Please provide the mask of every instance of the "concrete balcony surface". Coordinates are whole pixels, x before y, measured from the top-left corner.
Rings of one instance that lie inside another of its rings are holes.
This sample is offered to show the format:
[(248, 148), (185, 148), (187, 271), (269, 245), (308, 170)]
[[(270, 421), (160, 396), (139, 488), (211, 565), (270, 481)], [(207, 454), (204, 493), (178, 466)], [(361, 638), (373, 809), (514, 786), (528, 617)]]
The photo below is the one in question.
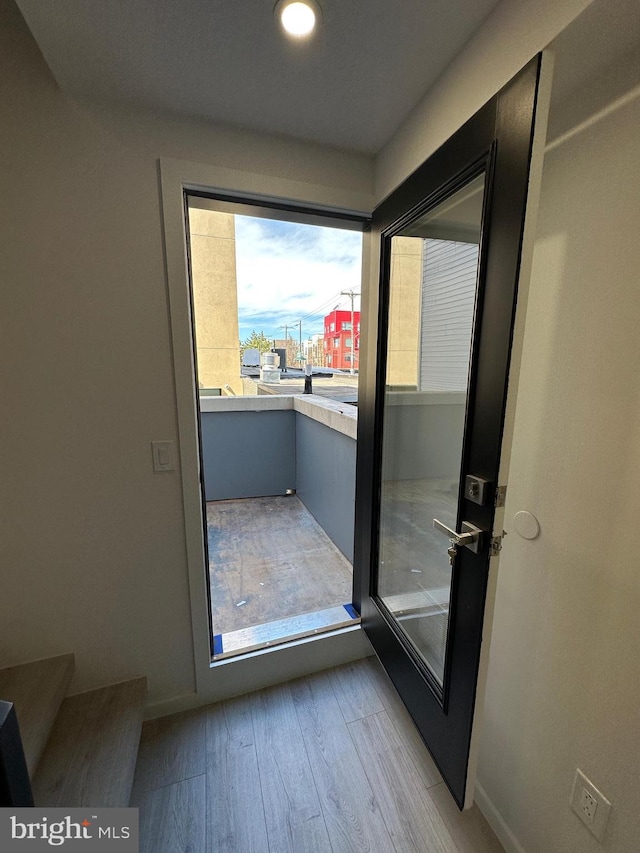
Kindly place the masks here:
[[(313, 620), (308, 615), (338, 608), (338, 621), (347, 622), (348, 615), (343, 608), (352, 601), (352, 566), (297, 497), (292, 495), (211, 502), (207, 504), (207, 522), (213, 633), (217, 636), (253, 629), (243, 640), (256, 646), (257, 626), (272, 625), (272, 630), (264, 630), (265, 642), (275, 640), (280, 630), (298, 633)], [(230, 650), (230, 638), (225, 635), (224, 651)], [(312, 628), (323, 627), (323, 621), (314, 620)]]
[(214, 655), (215, 659), (353, 623), (357, 615), (351, 610), (357, 409), (350, 405), (310, 395), (223, 398), (202, 396), (200, 408), (205, 487)]

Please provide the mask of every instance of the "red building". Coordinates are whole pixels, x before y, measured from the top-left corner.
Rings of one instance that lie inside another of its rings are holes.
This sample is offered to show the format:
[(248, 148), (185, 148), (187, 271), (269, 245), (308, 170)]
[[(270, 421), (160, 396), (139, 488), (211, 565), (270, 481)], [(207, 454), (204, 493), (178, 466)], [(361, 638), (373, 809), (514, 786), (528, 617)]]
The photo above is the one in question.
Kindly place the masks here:
[(348, 370), (352, 367), (359, 369), (360, 318), (360, 311), (353, 311), (353, 330), (352, 326), (352, 310), (335, 310), (324, 317), (324, 339), (323, 350), (325, 367)]

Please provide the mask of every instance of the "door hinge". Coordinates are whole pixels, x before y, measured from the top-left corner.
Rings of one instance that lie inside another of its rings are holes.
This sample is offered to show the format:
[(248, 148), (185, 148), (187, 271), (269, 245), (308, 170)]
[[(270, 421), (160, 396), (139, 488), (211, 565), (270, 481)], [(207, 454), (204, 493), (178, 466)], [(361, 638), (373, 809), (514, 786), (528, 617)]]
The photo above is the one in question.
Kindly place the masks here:
[(502, 535), (496, 536), (491, 537), (489, 545), (489, 552), (490, 556), (495, 556), (499, 554), (502, 548), (502, 541), (507, 531), (503, 531)]
[(496, 486), (494, 506), (497, 508), (503, 507), (505, 504), (507, 487), (506, 485)]

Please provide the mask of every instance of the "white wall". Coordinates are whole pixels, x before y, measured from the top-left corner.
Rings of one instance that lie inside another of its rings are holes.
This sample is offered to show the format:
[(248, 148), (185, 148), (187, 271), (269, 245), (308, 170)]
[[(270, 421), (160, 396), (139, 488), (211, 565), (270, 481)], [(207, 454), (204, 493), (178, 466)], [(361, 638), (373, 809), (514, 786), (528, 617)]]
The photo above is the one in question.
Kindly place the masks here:
[(545, 48), (592, 0), (502, 0), (408, 117), (377, 157), (375, 186), (376, 198), (382, 200), (441, 145), (469, 118), (498, 91), (537, 53)]
[(0, 0), (0, 249), (3, 297), (0, 363), (2, 367), (2, 588), (0, 596), (0, 666), (74, 650), (79, 668), (72, 689), (78, 691), (139, 674), (148, 675), (151, 701), (165, 700), (194, 689), (193, 654), (179, 473), (153, 475), (150, 440), (176, 438), (176, 412), (161, 226), (157, 157), (171, 157), (337, 187), (344, 198), (353, 192), (358, 204), (372, 189), (372, 162), (365, 157), (147, 114), (71, 102), (60, 94), (18, 13), (8, 0)]
[[(640, 41), (634, 54), (619, 58), (612, 69), (584, 82), (553, 109), (552, 136), (562, 140), (546, 154), (522, 359), (506, 515), (508, 531), (500, 564), (479, 773), (480, 785), (526, 853), (585, 853), (600, 850), (637, 853), (640, 835), (640, 627), (640, 577), (636, 530), (640, 513), (640, 296), (640, 242), (637, 235), (640, 221)], [(568, 804), (575, 768), (579, 767), (614, 804), (610, 824), (601, 847), (570, 810)], [(542, 524), (539, 539), (526, 542), (513, 530), (512, 515), (523, 508), (534, 513)], [(597, 42), (583, 40), (582, 58), (597, 53)]]

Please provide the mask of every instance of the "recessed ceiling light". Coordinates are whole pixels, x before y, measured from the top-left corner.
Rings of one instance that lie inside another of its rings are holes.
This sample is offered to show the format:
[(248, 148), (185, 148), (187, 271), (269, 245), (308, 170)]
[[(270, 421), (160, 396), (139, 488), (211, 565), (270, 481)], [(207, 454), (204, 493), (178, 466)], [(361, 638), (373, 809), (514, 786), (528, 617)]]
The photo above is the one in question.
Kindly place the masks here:
[(303, 39), (311, 36), (316, 27), (320, 11), (318, 4), (313, 0), (278, 0), (275, 7), (274, 12), (286, 34), (298, 39)]

